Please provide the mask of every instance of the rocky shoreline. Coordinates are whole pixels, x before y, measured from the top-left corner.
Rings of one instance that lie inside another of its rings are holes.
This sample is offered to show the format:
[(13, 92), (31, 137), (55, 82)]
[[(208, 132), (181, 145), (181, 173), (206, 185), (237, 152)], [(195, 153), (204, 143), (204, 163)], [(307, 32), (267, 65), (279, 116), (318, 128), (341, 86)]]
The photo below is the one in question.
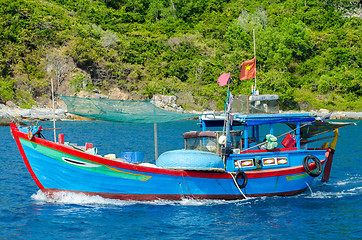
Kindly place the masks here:
[(280, 113), (284, 113), (301, 112), (299, 113), (308, 112), (313, 113), (319, 116), (325, 116), (329, 114), (331, 114), (330, 119), (333, 119), (358, 120), (362, 119), (362, 112), (351, 112), (337, 111), (331, 112), (325, 109), (319, 109), (321, 110), (302, 111), (280, 111)]
[[(19, 122), (37, 120), (46, 121), (53, 120), (54, 115), (56, 120), (85, 120), (85, 118), (68, 113), (65, 105), (57, 105), (57, 108), (55, 110), (55, 114), (53, 114), (53, 109), (45, 107), (35, 107), (35, 106), (30, 109), (23, 109), (14, 104), (10, 102), (6, 105), (0, 103), (0, 126), (7, 126), (11, 122)], [(164, 96), (160, 95), (154, 97), (151, 101), (152, 103), (161, 108), (170, 111), (181, 112), (185, 112), (181, 107), (176, 104), (176, 96)], [(350, 112), (336, 111), (331, 114), (330, 119), (362, 119), (362, 112)], [(331, 113), (325, 109), (316, 110), (308, 111), (320, 116), (325, 116)], [(280, 111), (280, 113), (285, 113), (298, 112), (296, 111), (288, 111), (286, 112)], [(197, 114), (201, 114), (203, 113), (194, 111), (191, 113)]]
[(19, 107), (10, 107), (0, 103), (0, 126), (5, 126), (12, 122), (20, 122), (25, 121), (38, 120), (45, 121), (52, 120), (54, 115), (56, 120), (72, 119), (72, 117), (68, 114), (66, 109), (62, 108), (55, 109), (55, 114), (53, 114), (53, 109), (45, 108), (33, 107), (30, 109), (23, 109)]
[[(23, 109), (19, 107), (10, 107), (3, 105), (5, 104), (0, 104), (0, 126), (7, 126), (11, 122), (19, 122), (37, 120), (46, 121), (53, 120), (53, 109), (48, 108), (44, 108), (34, 107), (30, 109)], [(362, 119), (362, 112), (343, 112), (339, 111), (337, 112), (333, 112), (330, 119)], [(68, 113), (65, 108), (59, 108), (55, 110), (55, 119), (59, 121), (60, 120), (82, 120), (82, 118)], [(323, 109), (318, 111), (309, 111), (319, 115), (324, 116), (330, 113), (329, 111)], [(176, 110), (180, 110), (178, 107)], [(203, 114), (200, 111), (199, 114)], [(286, 111), (282, 113), (287, 113)]]

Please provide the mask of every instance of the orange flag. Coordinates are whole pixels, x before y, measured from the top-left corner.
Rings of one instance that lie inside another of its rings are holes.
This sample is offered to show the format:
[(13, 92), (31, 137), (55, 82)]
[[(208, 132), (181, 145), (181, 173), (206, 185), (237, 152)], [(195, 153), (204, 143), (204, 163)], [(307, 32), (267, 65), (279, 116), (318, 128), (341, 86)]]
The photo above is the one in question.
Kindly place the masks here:
[(241, 71), (239, 77), (240, 80), (245, 80), (254, 78), (256, 75), (256, 58), (253, 58), (253, 59), (243, 62), (241, 66)]

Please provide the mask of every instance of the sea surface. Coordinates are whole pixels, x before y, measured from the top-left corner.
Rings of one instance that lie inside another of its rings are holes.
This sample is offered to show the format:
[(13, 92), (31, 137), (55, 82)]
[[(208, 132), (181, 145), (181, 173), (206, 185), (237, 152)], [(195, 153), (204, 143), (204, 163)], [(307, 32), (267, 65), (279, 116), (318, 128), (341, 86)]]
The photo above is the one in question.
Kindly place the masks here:
[[(334, 158), (330, 181), (326, 183), (320, 183), (320, 177), (315, 180), (308, 190), (299, 195), (290, 197), (271, 197), (251, 198), (235, 201), (211, 200), (195, 200), (136, 202), (104, 199), (100, 197), (81, 194), (60, 194), (54, 199), (47, 199), (37, 188), (26, 168), (14, 141), (10, 134), (10, 127), (0, 127), (0, 239), (330, 239), (362, 239), (362, 139), (362, 121), (354, 121), (358, 124), (341, 129)], [(120, 157), (122, 151), (141, 151), (145, 153), (145, 162), (154, 162), (154, 124), (143, 125), (123, 123), (111, 123), (99, 121), (58, 121), (56, 126), (62, 129), (56, 133), (65, 133), (65, 141), (83, 145), (87, 142), (93, 143), (98, 149), (99, 154), (113, 153)], [(157, 124), (158, 153), (170, 150), (184, 148), (183, 132), (200, 129), (196, 121), (191, 121)], [(44, 131), (45, 138), (53, 140), (53, 131)], [(46, 129), (52, 127), (52, 122), (43, 122), (42, 124)], [(275, 130), (277, 135), (283, 131), (283, 126)]]

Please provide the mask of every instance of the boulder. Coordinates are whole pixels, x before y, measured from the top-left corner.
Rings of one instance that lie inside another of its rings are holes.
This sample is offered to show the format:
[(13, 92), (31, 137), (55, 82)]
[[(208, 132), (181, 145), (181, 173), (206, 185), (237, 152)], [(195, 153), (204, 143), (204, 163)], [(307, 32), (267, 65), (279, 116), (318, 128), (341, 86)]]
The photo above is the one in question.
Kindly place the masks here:
[(12, 119), (10, 115), (5, 112), (4, 112), (0, 110), (0, 126), (5, 126), (9, 124), (11, 121), (12, 123)]

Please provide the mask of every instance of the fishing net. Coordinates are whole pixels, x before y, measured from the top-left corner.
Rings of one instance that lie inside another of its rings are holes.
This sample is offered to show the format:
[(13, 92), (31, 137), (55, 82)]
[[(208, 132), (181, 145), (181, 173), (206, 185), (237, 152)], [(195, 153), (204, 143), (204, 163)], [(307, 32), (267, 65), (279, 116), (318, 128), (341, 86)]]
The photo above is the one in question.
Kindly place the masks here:
[(120, 122), (143, 123), (157, 123), (175, 121), (183, 120), (199, 116), (195, 114), (190, 114), (167, 111), (159, 108), (154, 105), (149, 101), (116, 100), (114, 99), (88, 98), (84, 98), (68, 96), (64, 96), (60, 95), (61, 99), (66, 103), (68, 112), (77, 115), (93, 119)]

